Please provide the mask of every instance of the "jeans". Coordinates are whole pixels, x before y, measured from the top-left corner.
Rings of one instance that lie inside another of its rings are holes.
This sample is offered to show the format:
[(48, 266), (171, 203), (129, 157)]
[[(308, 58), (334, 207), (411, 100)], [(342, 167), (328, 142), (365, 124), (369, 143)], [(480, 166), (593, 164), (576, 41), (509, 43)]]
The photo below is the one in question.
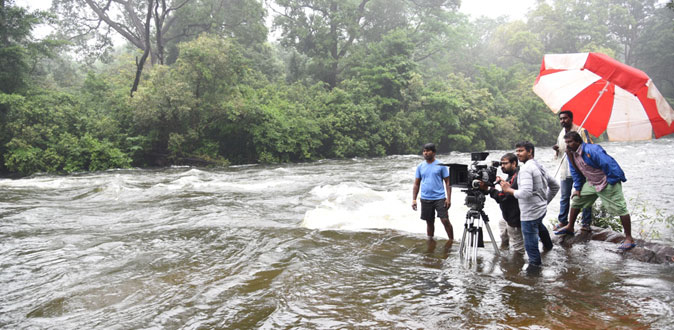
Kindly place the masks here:
[[(560, 211), (558, 217), (558, 222), (564, 226), (568, 224), (568, 216), (570, 208), (570, 196), (572, 191), (573, 185), (573, 178), (567, 178), (560, 181)], [(592, 219), (591, 211), (591, 207), (587, 207), (582, 210), (582, 219), (581, 221), (583, 226), (587, 226), (591, 225)]]
[(529, 259), (529, 264), (539, 266), (542, 264), (541, 259), (538, 242), (539, 242), (539, 233), (546, 249), (552, 248), (552, 243), (547, 228), (543, 225), (542, 221), (545, 215), (535, 220), (527, 221), (521, 221), (522, 234), (523, 236), (525, 249)]

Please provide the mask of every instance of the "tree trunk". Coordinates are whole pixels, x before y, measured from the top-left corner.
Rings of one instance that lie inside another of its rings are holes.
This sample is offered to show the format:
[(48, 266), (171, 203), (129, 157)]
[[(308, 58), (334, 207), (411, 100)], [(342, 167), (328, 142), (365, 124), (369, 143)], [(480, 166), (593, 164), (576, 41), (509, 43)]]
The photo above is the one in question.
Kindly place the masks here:
[(144, 27), (145, 29), (145, 49), (143, 54), (140, 59), (136, 58), (136, 65), (137, 67), (136, 74), (133, 85), (130, 92), (130, 97), (132, 97), (138, 87), (142, 73), (144, 65), (147, 59), (151, 52), (150, 31), (150, 25), (152, 17), (153, 10), (154, 4), (154, 0), (149, 0), (147, 14)]

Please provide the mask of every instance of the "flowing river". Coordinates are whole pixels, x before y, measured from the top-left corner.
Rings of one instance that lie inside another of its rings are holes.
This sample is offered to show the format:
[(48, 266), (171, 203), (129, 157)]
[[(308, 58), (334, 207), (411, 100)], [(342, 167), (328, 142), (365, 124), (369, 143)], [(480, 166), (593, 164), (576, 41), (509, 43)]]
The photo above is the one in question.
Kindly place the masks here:
[[(368, 159), (329, 160), (300, 164), (233, 166), (226, 168), (179, 167), (149, 170), (121, 170), (65, 176), (37, 176), (21, 179), (0, 179), (0, 329), (171, 329), (252, 328), (275, 329), (409, 328), (418, 329), (463, 328), (671, 328), (674, 315), (674, 273), (672, 264), (650, 264), (629, 259), (617, 252), (616, 244), (594, 241), (567, 249), (558, 246), (543, 255), (544, 268), (540, 274), (527, 274), (525, 260), (502, 249), (500, 258), (495, 257), (490, 243), (479, 252), (477, 265), (470, 265), (459, 257), (459, 242), (449, 245), (439, 220), (436, 224), (436, 243), (427, 243), (424, 223), (410, 207), (414, 168), (422, 161), (421, 154)], [(602, 144), (622, 166), (628, 179), (623, 187), (630, 209), (637, 213), (674, 215), (672, 200), (674, 139)], [(460, 239), (467, 208), (463, 204), (464, 194), (455, 187), (450, 214), (455, 236)], [(662, 242), (672, 242), (674, 229), (634, 217), (634, 237), (660, 231)], [(537, 148), (535, 157), (550, 170), (554, 170), (551, 148)], [(439, 161), (469, 163), (469, 153), (439, 154)], [(558, 197), (550, 204), (545, 222), (549, 227), (558, 212)], [(484, 208), (492, 220), (498, 220), (501, 211), (491, 199)], [(498, 160), (504, 151), (494, 150), (488, 160)], [(499, 223), (490, 222), (496, 237)]]

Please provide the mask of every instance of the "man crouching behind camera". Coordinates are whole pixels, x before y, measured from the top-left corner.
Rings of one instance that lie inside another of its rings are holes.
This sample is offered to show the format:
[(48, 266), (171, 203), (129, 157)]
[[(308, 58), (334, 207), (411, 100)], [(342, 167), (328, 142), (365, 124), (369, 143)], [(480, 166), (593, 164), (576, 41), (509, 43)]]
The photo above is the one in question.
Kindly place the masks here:
[[(502, 246), (510, 246), (517, 252), (523, 254), (525, 253), (520, 221), (520, 212), (518, 202), (514, 196), (507, 194), (492, 187), (488, 187), (484, 182), (480, 182), (480, 188), (485, 191), (498, 203), (501, 210), (502, 216), (499, 226), (501, 229)], [(517, 189), (517, 183), (516, 179), (519, 172), (518, 160), (516, 155), (512, 153), (506, 153), (500, 160), (501, 171), (509, 176), (505, 180), (497, 176), (494, 184), (500, 184), (501, 181), (508, 182), (513, 189)]]
[(542, 264), (538, 244), (539, 234), (546, 250), (552, 248), (552, 243), (547, 228), (541, 223), (546, 213), (548, 204), (559, 190), (560, 187), (556, 180), (534, 159), (534, 145), (529, 142), (521, 142), (516, 144), (516, 153), (518, 160), (524, 164), (520, 169), (517, 179), (518, 189), (513, 189), (510, 183), (501, 181), (502, 189), (504, 193), (515, 196), (519, 203), (521, 225), (525, 248), (528, 256), (530, 265), (539, 266)]

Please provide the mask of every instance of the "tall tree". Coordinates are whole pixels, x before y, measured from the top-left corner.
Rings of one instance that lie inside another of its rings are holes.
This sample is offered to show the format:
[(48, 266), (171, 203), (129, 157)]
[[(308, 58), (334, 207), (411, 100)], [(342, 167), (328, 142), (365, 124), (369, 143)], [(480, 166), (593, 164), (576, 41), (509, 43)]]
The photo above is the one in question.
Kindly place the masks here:
[[(137, 71), (131, 91), (131, 96), (136, 91), (147, 58), (151, 64), (159, 63), (163, 64), (166, 60), (166, 49), (171, 46), (171, 41), (180, 41), (192, 39), (204, 32), (214, 32), (236, 36), (241, 35), (243, 40), (260, 38), (249, 38), (253, 31), (266, 37), (266, 30), (263, 26), (264, 12), (260, 3), (255, 0), (53, 0), (54, 11), (61, 15), (60, 29), (63, 34), (75, 42), (82, 49), (95, 56), (101, 55), (111, 47), (113, 32), (118, 34), (144, 54), (136, 60)], [(236, 8), (247, 8), (240, 11)]]
[(637, 65), (637, 60), (635, 55), (638, 51), (637, 46), (638, 40), (643, 36), (647, 22), (651, 19), (655, 12), (657, 0), (612, 0), (609, 9), (610, 16), (609, 25), (611, 33), (620, 44), (622, 49), (620, 53), (622, 60), (629, 65)]
[(29, 12), (24, 8), (15, 6), (13, 0), (0, 0), (0, 92), (11, 93), (18, 91), (26, 87), (31, 68), (31, 63), (42, 56), (51, 55), (51, 50), (57, 43), (51, 39), (39, 40), (34, 40), (31, 35), (32, 29), (49, 17), (47, 13), (39, 11)]
[(588, 51), (595, 51), (601, 48), (617, 50), (619, 46), (610, 38), (609, 21), (609, 0), (553, 0), (551, 4), (543, 0), (539, 0), (534, 9), (528, 15), (528, 21), (529, 29), (537, 34), (545, 47), (545, 51), (549, 53), (570, 53)]
[(664, 96), (670, 98), (670, 105), (674, 99), (674, 11), (664, 8), (659, 8), (655, 12), (643, 25), (643, 30), (636, 40), (632, 51), (634, 66), (646, 72), (653, 80)]
[(310, 70), (316, 71), (315, 76), (318, 80), (327, 83), (332, 89), (338, 84), (338, 76), (344, 68), (343, 60), (348, 54), (355, 41), (360, 38), (363, 30), (364, 23), (362, 19), (365, 13), (365, 7), (370, 0), (275, 0), (281, 9), (276, 18), (274, 24), (281, 28), (281, 42), (283, 46), (294, 48), (299, 52), (306, 55), (312, 59)]
[(47, 19), (48, 15), (44, 12), (28, 12), (25, 8), (17, 7), (12, 0), (0, 0), (0, 171), (4, 171), (5, 164), (6, 144), (12, 138), (7, 128), (8, 118), (12, 111), (23, 102), (23, 94), (29, 88), (31, 72), (34, 63), (42, 57), (51, 55), (52, 48), (58, 44), (54, 41), (49, 39), (41, 40), (34, 40), (31, 36), (31, 32), (34, 27)]
[(462, 24), (464, 23), (457, 14), (461, 1), (453, 0), (373, 0), (368, 6), (364, 18), (366, 25), (363, 33), (365, 41), (380, 41), (392, 31), (397, 30), (406, 30), (409, 38), (415, 46), (414, 60), (421, 61), (434, 55), (454, 47), (453, 43), (457, 43), (460, 32), (464, 32)]
[(357, 59), (353, 61), (347, 60), (352, 54), (365, 51), (367, 43), (380, 41), (390, 32), (396, 30), (406, 30), (416, 47), (413, 55), (416, 60), (423, 60), (451, 47), (450, 41), (456, 41), (452, 15), (458, 8), (459, 1), (455, 0), (396, 0), (390, 1), (372, 0), (275, 0), (279, 8), (274, 23), (281, 31), (281, 45), (295, 50), (309, 59), (308, 69), (313, 72), (316, 80), (326, 82), (331, 88), (336, 86), (341, 79), (340, 75), (348, 67), (357, 64)]

